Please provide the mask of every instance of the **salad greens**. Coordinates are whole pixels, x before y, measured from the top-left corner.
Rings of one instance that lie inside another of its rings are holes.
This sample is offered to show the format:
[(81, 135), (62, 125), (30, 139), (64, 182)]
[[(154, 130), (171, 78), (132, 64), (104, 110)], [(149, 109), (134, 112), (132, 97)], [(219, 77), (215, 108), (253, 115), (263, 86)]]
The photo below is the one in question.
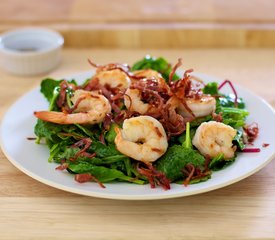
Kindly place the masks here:
[[(113, 121), (107, 129), (103, 124), (86, 125), (82, 124), (59, 124), (48, 122), (38, 119), (34, 129), (38, 144), (45, 143), (49, 148), (49, 162), (54, 162), (60, 165), (56, 169), (65, 170), (76, 176), (88, 174), (101, 183), (120, 181), (139, 184), (151, 183), (149, 177), (140, 173), (137, 167), (138, 162), (119, 152), (116, 147), (115, 140), (117, 134), (115, 129), (121, 125)], [(186, 123), (185, 131), (181, 134), (176, 136), (170, 136), (169, 146), (166, 152), (155, 162), (151, 165), (148, 165), (150, 171), (156, 175), (160, 172), (171, 182), (182, 183), (196, 183), (210, 179), (212, 171), (219, 170), (234, 162), (236, 156), (231, 159), (225, 159), (222, 153), (211, 159), (204, 156), (193, 146), (192, 141), (197, 129), (202, 123), (216, 120), (213, 114), (193, 119)], [(225, 95), (219, 90), (218, 83), (214, 82), (209, 82), (202, 90), (204, 94), (208, 94), (216, 98), (216, 107), (215, 114), (221, 117), (221, 122), (236, 129), (237, 133), (232, 142), (239, 152), (246, 148), (243, 139), (245, 120), (249, 113), (245, 108), (245, 104), (242, 98), (235, 99), (235, 96), (231, 94)], [(56, 80), (47, 78), (41, 82), (41, 92), (49, 103), (49, 111), (62, 111), (57, 102), (60, 97), (63, 80)], [(171, 65), (162, 57), (157, 58), (149, 56), (148, 56), (132, 65), (131, 71), (146, 69), (152, 69), (158, 71), (168, 81), (170, 73), (172, 69)], [(65, 93), (67, 104), (70, 108), (73, 107), (70, 99), (73, 93), (73, 89), (67, 88)], [(80, 88), (87, 84), (87, 80), (83, 85), (78, 85), (75, 79), (67, 82)], [(180, 78), (176, 73), (173, 77), (174, 82)], [(125, 110), (125, 105), (120, 107)]]
[(183, 178), (184, 174), (182, 171), (187, 164), (191, 164), (195, 167), (203, 168), (205, 164), (205, 159), (198, 151), (193, 149), (191, 140), (190, 131), (190, 125), (191, 124), (187, 123), (185, 138), (185, 141), (181, 144), (183, 145), (174, 145), (169, 148), (166, 152), (157, 162), (157, 169), (165, 174), (171, 182), (181, 179), (179, 178)]
[[(137, 62), (132, 66), (131, 70), (133, 71), (145, 69), (152, 69), (157, 71), (162, 74), (163, 78), (167, 81), (168, 81), (170, 72), (171, 72), (172, 68), (170, 64), (163, 58), (162, 57), (156, 58), (149, 55), (146, 55), (143, 59)], [(179, 78), (180, 77), (176, 74), (175, 73), (172, 80), (178, 80)]]

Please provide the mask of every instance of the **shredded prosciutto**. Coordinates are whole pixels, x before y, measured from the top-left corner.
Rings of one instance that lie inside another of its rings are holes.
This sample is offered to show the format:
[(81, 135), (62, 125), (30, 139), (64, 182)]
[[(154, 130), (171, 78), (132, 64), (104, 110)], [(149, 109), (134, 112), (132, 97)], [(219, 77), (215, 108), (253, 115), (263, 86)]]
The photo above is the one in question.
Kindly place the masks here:
[(104, 137), (104, 133), (101, 133), (99, 137), (100, 142), (104, 145), (106, 145), (106, 143)]
[(79, 156), (83, 156), (84, 155), (92, 158), (93, 157), (95, 156), (95, 153), (91, 154), (86, 152), (86, 150), (88, 150), (92, 142), (93, 141), (89, 138), (84, 138), (72, 145), (73, 149), (75, 147), (80, 147), (84, 146), (81, 150), (76, 153), (75, 156), (70, 158), (71, 162), (72, 161), (76, 160)]
[(183, 184), (185, 187), (188, 186), (189, 183), (193, 176), (195, 172), (195, 168), (193, 164), (187, 164), (185, 168), (186, 168), (188, 172), (188, 176), (187, 177), (184, 181)]
[(60, 163), (62, 164), (58, 166), (54, 169), (59, 170), (61, 170), (62, 171), (68, 168), (68, 164), (66, 163)]
[(74, 113), (72, 112), (75, 111), (81, 102), (86, 99), (86, 98), (85, 94), (84, 96), (79, 97), (76, 102), (72, 108), (68, 108), (67, 111), (68, 114)]
[(221, 112), (218, 114), (217, 114), (214, 112), (213, 111), (212, 116), (213, 120), (217, 122), (222, 122), (223, 121), (222, 112)]
[(60, 92), (59, 97), (57, 101), (57, 105), (59, 108), (63, 107), (63, 106), (66, 101), (66, 93), (68, 86), (69, 86), (67, 81), (65, 80), (63, 80), (60, 84)]
[(122, 71), (128, 75), (130, 77), (132, 77), (131, 73), (129, 72), (130, 70), (130, 66), (128, 64), (112, 63), (104, 65), (100, 65), (93, 62), (89, 59), (88, 60), (89, 64), (94, 67), (97, 68), (97, 71), (108, 71), (118, 69)]
[(89, 173), (83, 173), (79, 174), (76, 174), (75, 177), (75, 181), (80, 182), (78, 183), (83, 183), (88, 182), (92, 180), (93, 180), (99, 184), (101, 186), (99, 187), (105, 188), (105, 186), (97, 179), (91, 174)]
[(151, 186), (151, 188), (155, 188), (157, 184), (158, 185), (160, 186), (165, 190), (169, 190), (170, 188), (170, 182), (168, 178), (166, 177), (164, 173), (158, 171), (150, 164), (149, 163), (147, 164), (144, 163), (142, 167), (139, 165), (142, 163), (138, 163), (137, 166), (137, 170), (139, 173), (147, 178)]
[(84, 173), (80, 174), (76, 174), (75, 176), (75, 180), (80, 183), (83, 183), (88, 182), (92, 180), (92, 175), (89, 173)]
[(171, 85), (173, 77), (176, 71), (182, 64), (182, 59), (180, 58), (179, 57), (178, 62), (172, 69), (172, 70), (169, 75), (169, 85)]
[(106, 114), (106, 115), (103, 121), (103, 126), (104, 130), (108, 131), (110, 128), (112, 121), (113, 115), (110, 113)]
[(36, 137), (27, 137), (27, 140), (36, 140)]
[(96, 155), (96, 153), (93, 153), (83, 152), (80, 154), (78, 155), (81, 156), (89, 158), (94, 158)]
[(247, 153), (254, 153), (262, 151), (259, 149), (261, 148), (245, 148), (241, 151)]
[(253, 122), (252, 124), (244, 126), (243, 128), (244, 130), (247, 135), (247, 139), (249, 143), (253, 143), (253, 142), (257, 137), (259, 133), (259, 128), (257, 123)]
[(65, 133), (62, 132), (58, 134), (62, 136), (72, 137), (78, 140), (81, 140), (83, 138), (78, 135), (73, 133), (67, 133), (63, 132)]
[(198, 180), (210, 175), (211, 174), (211, 170), (209, 168), (209, 164), (211, 160), (211, 159), (208, 155), (205, 160), (205, 166), (204, 170), (202, 170), (198, 167), (196, 167), (192, 164), (190, 163), (186, 164), (186, 166), (181, 170), (185, 177), (186, 177), (184, 181), (183, 180), (183, 184), (186, 188), (188, 186), (191, 180)]

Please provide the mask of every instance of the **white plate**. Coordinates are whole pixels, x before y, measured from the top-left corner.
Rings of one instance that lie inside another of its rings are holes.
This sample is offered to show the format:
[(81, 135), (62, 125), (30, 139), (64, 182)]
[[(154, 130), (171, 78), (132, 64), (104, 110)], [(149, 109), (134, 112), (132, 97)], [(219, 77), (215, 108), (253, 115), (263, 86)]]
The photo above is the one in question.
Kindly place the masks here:
[[(48, 104), (40, 92), (38, 87), (23, 96), (13, 104), (6, 114), (2, 122), (1, 129), (1, 146), (3, 151), (9, 160), (19, 169), (28, 175), (37, 180), (53, 187), (67, 191), (84, 195), (98, 197), (114, 199), (129, 199), (133, 200), (150, 199), (161, 199), (178, 197), (197, 194), (220, 188), (241, 180), (251, 175), (259, 170), (273, 159), (275, 152), (275, 134), (270, 132), (275, 130), (269, 126), (274, 126), (275, 120), (275, 111), (265, 101), (247, 90), (240, 87), (236, 86), (239, 96), (243, 97), (247, 105), (247, 109), (251, 112), (246, 122), (250, 123), (254, 121), (259, 124), (260, 134), (254, 145), (261, 148), (261, 152), (257, 153), (245, 153), (239, 154), (235, 162), (223, 170), (213, 173), (212, 178), (205, 182), (186, 187), (176, 184), (171, 184), (171, 190), (165, 191), (161, 188), (151, 189), (149, 185), (142, 186), (128, 183), (113, 183), (105, 184), (105, 189), (99, 187), (97, 183), (90, 182), (81, 184), (75, 181), (73, 176), (63, 171), (64, 172), (55, 170), (56, 164), (47, 162), (49, 154), (48, 148), (44, 145), (39, 145), (26, 139), (34, 136), (33, 130), (36, 122), (33, 112), (39, 110), (44, 110), (48, 108)], [(82, 82), (91, 76), (91, 72), (69, 77), (67, 79), (75, 78), (78, 82)], [(206, 82), (219, 80), (199, 73), (195, 74)], [(261, 147), (263, 143), (270, 143), (269, 147), (263, 148)]]

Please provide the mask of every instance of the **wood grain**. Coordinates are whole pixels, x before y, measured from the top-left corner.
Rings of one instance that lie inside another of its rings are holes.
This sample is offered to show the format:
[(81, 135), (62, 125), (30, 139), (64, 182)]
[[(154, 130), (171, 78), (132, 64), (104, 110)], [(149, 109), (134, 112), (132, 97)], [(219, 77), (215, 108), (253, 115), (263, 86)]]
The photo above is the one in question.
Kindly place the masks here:
[(140, 48), (179, 48), (240, 47), (275, 47), (275, 16), (274, 12), (275, 4), (273, 0), (228, 1), (222, 0), (206, 0), (202, 2), (198, 0), (189, 1), (185, 0), (156, 0), (150, 1), (142, 0), (138, 1), (132, 0), (127, 1), (123, 0), (112, 1), (108, 0), (64, 0), (60, 1), (50, 0), (46, 1), (40, 0), (23, 1), (19, 0), (12, 0), (8, 1), (0, 1), (0, 33), (15, 28), (29, 26), (40, 26), (52, 28), (64, 34), (66, 47), (77, 47)]
[(174, 0), (170, 1), (162, 0), (150, 0), (152, 1), (141, 0), (137, 1), (133, 0), (118, 0), (114, 1), (106, 0), (64, 0), (60, 1), (50, 0), (46, 1), (40, 0), (32, 0), (26, 1), (16, 0), (0, 1), (0, 19), (1, 23), (7, 23), (16, 22), (20, 23), (25, 22), (29, 23), (36, 22), (78, 22), (103, 23), (134, 22), (138, 23), (145, 22), (156, 22), (160, 23), (169, 22), (210, 22), (214, 23), (221, 22), (244, 23), (275, 23), (275, 18), (274, 11), (275, 4), (273, 0), (257, 0), (243, 1), (233, 0), (229, 1), (221, 0), (204, 0), (203, 3), (199, 0), (194, 0), (190, 1), (184, 0)]
[[(275, 182), (275, 160), (257, 173), (239, 182), (224, 188), (210, 192), (193, 196), (174, 199), (154, 201), (124, 201), (101, 199), (82, 196), (55, 189), (38, 182), (22, 173), (13, 166), (0, 151), (0, 219), (1, 239), (122, 239), (234, 239), (275, 239)], [(39, 85), (41, 79), (47, 76), (59, 78), (91, 69), (86, 60), (90, 56), (96, 63), (121, 62), (131, 63), (148, 53), (158, 56), (165, 56), (170, 62), (175, 62), (178, 57), (183, 57), (185, 68), (193, 67), (195, 70), (221, 78), (228, 78), (256, 93), (275, 106), (275, 97), (274, 93), (275, 85), (274, 78), (275, 50), (270, 49), (266, 50), (213, 49), (197, 50), (160, 50), (154, 49), (132, 50), (66, 49), (63, 53), (63, 62), (59, 68), (48, 74), (29, 78), (25, 77), (11, 76), (0, 70), (0, 116), (1, 120), (11, 103), (27, 91)]]

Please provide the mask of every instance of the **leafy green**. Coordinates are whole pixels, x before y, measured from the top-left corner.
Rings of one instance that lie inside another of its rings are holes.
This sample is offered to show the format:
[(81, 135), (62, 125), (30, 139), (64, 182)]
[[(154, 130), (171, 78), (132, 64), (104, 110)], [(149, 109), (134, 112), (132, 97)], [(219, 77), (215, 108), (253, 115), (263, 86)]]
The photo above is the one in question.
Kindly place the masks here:
[(217, 95), (221, 96), (220, 97), (216, 99), (216, 113), (220, 113), (221, 111), (222, 115), (223, 123), (232, 126), (232, 127), (237, 129), (240, 127), (244, 126), (246, 117), (247, 117), (249, 113), (248, 111), (243, 108), (245, 108), (245, 104), (242, 98), (238, 98), (237, 101), (237, 106), (235, 106), (235, 95), (229, 94), (230, 95), (225, 95), (219, 92), (218, 88), (218, 84), (215, 82), (210, 82), (204, 87), (203, 92), (206, 94)]
[(233, 144), (237, 146), (238, 150), (242, 150), (241, 151), (245, 148), (245, 144), (244, 144), (243, 140), (242, 136), (243, 138), (243, 132), (240, 130), (238, 130), (236, 135), (233, 140)]
[(115, 130), (116, 124), (111, 124), (109, 131), (105, 134), (105, 139), (110, 143), (114, 143), (115, 138), (117, 134), (116, 134)]
[(172, 145), (167, 151), (157, 162), (157, 169), (165, 174), (167, 178), (171, 181), (173, 181), (178, 180), (178, 179), (183, 177), (183, 173), (181, 171), (185, 166), (186, 164), (191, 163), (196, 167), (198, 167), (203, 166), (203, 165), (205, 161), (204, 157), (197, 151), (190, 148), (184, 148), (183, 146), (179, 145)]
[(191, 179), (189, 183), (190, 184), (196, 184), (202, 182), (204, 182), (211, 178), (211, 174), (205, 176), (204, 177)]
[[(163, 78), (167, 81), (168, 81), (170, 72), (171, 72), (172, 68), (170, 64), (163, 58), (162, 57), (156, 58), (149, 55), (146, 55), (143, 59), (135, 63), (134, 64), (132, 67), (132, 71), (144, 69), (152, 69), (157, 71), (162, 74)], [(178, 77), (175, 73), (172, 80), (176, 80), (179, 79), (179, 75)]]
[(114, 144), (105, 145), (102, 143), (98, 141), (96, 142), (92, 142), (92, 143), (89, 149), (91, 152), (95, 152), (98, 157), (108, 157), (116, 155), (121, 155), (121, 154), (116, 148)]
[(76, 126), (74, 125), (64, 125), (48, 122), (38, 119), (34, 129), (34, 132), (37, 137), (44, 138), (53, 142), (59, 142), (61, 138), (57, 135), (62, 132), (68, 133), (72, 133), (76, 131)]
[[(185, 144), (184, 143), (186, 139), (186, 132), (182, 133), (178, 138), (178, 140), (181, 144)], [(196, 132), (196, 128), (190, 128), (190, 137), (192, 140)]]
[(50, 101), (49, 107), (49, 111), (54, 111), (58, 110), (58, 108), (56, 102), (57, 99), (60, 93), (60, 87), (58, 86), (54, 88), (52, 95), (52, 97)]
[(216, 82), (211, 82), (207, 84), (206, 84), (204, 88), (203, 89), (203, 93), (212, 95), (216, 95), (219, 94), (218, 87), (218, 83)]
[(126, 176), (124, 173), (118, 170), (105, 167), (101, 166), (96, 166), (91, 164), (87, 162), (79, 162), (77, 163), (70, 163), (68, 167), (71, 172), (76, 173), (90, 173), (101, 182), (103, 183), (110, 182), (116, 180), (126, 181), (131, 182), (138, 184), (142, 184), (145, 182), (142, 180), (140, 180)]
[[(209, 174), (207, 175), (202, 177), (196, 178), (192, 178), (189, 182), (189, 184), (195, 184), (207, 181), (208, 180), (211, 178), (211, 174)], [(176, 183), (181, 184), (183, 183), (181, 178), (180, 180), (176, 181)]]
[(56, 80), (48, 78), (43, 80), (42, 79), (41, 85), (39, 86), (41, 86), (40, 90), (41, 92), (48, 101), (50, 104), (54, 94), (54, 90), (59, 86), (62, 81), (63, 80)]
[(185, 164), (191, 163), (196, 167), (201, 167), (203, 166), (205, 162), (205, 158), (197, 151), (192, 148), (190, 130), (190, 125), (191, 124), (187, 123), (186, 128), (186, 136), (185, 140), (182, 145), (174, 145), (169, 148), (168, 149), (164, 155), (157, 161), (157, 166), (156, 166), (159, 171), (163, 172), (170, 181), (174, 181), (179, 179), (183, 177), (182, 169), (187, 165)]
[[(203, 93), (212, 95), (218, 95), (221, 97), (217, 98), (218, 105), (224, 107), (235, 107), (235, 96), (234, 94), (230, 94), (226, 95), (218, 91), (218, 83), (216, 82), (211, 82), (207, 84), (206, 84), (204, 88), (203, 89)], [(245, 104), (242, 98), (237, 98), (237, 108), (243, 109), (245, 108)]]
[[(235, 105), (235, 96), (231, 94), (227, 95), (223, 95), (223, 96), (219, 98), (219, 102), (220, 106), (225, 107), (232, 107), (236, 108)], [(245, 108), (245, 104), (242, 98), (237, 98), (237, 108), (243, 109)]]
[(229, 107), (221, 107), (220, 110), (222, 113), (223, 123), (227, 125), (229, 125), (236, 129), (245, 125), (245, 122), (246, 118), (249, 114), (248, 110), (235, 108)]
[(217, 166), (220, 162), (224, 161), (224, 155), (225, 154), (221, 153), (220, 154), (212, 159), (211, 160), (210, 164), (209, 165), (210, 170), (211, 169), (215, 167), (216, 164)]
[(221, 152), (219, 155), (212, 159), (209, 165), (209, 168), (212, 170), (217, 171), (222, 169), (229, 165), (235, 161), (235, 157), (230, 159), (224, 159), (224, 156)]
[(129, 159), (128, 157), (124, 159), (124, 163), (127, 175), (130, 176), (132, 175), (132, 167), (131, 163), (130, 158)]
[(190, 132), (190, 124), (188, 121), (186, 124), (186, 132), (185, 130), (186, 135), (185, 140), (182, 145), (183, 145), (184, 148), (188, 149), (192, 149), (192, 144)]
[(121, 161), (121, 162), (125, 162), (124, 161), (127, 157), (123, 155), (116, 155), (102, 158), (98, 157), (89, 158), (89, 157), (79, 155), (75, 160), (75, 156), (81, 149), (79, 148), (65, 147), (64, 149), (60, 148), (58, 154), (57, 153), (54, 157), (55, 162), (61, 162), (61, 160), (71, 161), (71, 159), (74, 159), (74, 162), (79, 162), (83, 161), (88, 162), (93, 165), (106, 165)]
[(79, 124), (74, 124), (74, 126), (76, 126), (80, 131), (81, 129), (81, 132), (89, 137), (94, 140), (97, 139), (98, 139), (99, 133), (98, 134), (98, 129), (96, 129), (93, 127), (88, 128), (88, 126), (84, 126)]
[[(47, 78), (43, 80), (42, 81), (40, 85), (40, 91), (48, 101), (50, 103), (49, 110), (57, 110), (56, 104), (56, 100), (59, 95), (60, 87), (60, 83), (64, 80), (58, 80)], [(76, 81), (75, 80), (71, 80), (66, 82), (71, 83), (77, 85)]]

